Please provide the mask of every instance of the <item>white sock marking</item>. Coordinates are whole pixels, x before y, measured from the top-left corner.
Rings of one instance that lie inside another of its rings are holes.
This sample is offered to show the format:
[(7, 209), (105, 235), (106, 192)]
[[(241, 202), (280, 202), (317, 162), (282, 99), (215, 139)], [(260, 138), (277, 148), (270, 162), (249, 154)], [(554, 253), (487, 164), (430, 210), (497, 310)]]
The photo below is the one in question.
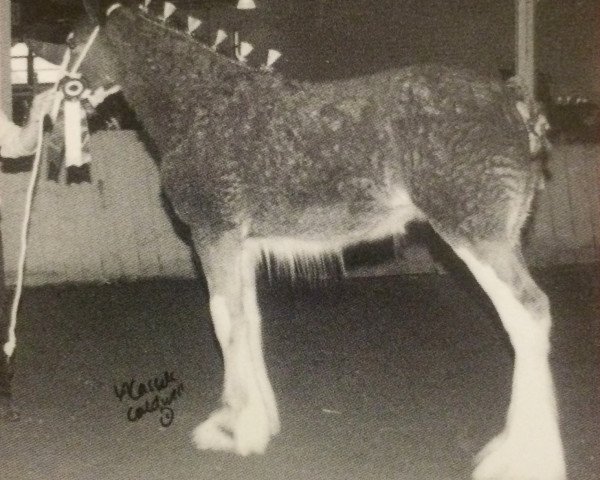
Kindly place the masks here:
[(511, 399), (504, 431), (487, 445), (479, 457), (480, 462), (474, 473), (475, 480), (565, 480), (566, 472), (563, 449), (559, 431), (554, 390), (548, 357), (549, 351), (549, 336), (548, 325), (535, 318), (518, 300), (510, 287), (500, 279), (492, 267), (480, 261), (467, 248), (458, 248), (454, 251), (467, 265), (495, 306), (512, 343), (515, 353), (515, 361)]

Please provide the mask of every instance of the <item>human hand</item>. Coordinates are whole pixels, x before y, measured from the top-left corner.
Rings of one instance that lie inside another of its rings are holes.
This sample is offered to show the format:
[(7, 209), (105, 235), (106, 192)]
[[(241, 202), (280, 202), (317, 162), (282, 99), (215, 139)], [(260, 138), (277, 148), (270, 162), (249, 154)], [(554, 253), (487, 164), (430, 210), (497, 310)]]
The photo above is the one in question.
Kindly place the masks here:
[(56, 93), (56, 91), (52, 88), (38, 94), (34, 97), (30, 111), (29, 117), (31, 122), (39, 122), (50, 110), (52, 106)]

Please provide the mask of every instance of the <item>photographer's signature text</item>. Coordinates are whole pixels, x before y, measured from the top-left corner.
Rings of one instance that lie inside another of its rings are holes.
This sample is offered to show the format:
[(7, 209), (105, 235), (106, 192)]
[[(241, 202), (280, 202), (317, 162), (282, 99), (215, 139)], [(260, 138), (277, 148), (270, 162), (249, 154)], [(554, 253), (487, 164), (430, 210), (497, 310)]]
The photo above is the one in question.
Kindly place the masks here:
[(163, 427), (167, 427), (171, 425), (174, 419), (173, 403), (182, 396), (184, 389), (183, 383), (177, 378), (174, 372), (170, 371), (166, 371), (161, 375), (150, 379), (145, 382), (140, 382), (135, 379), (114, 386), (114, 392), (119, 401), (129, 404), (126, 415), (129, 422), (135, 422), (141, 419), (146, 415), (158, 411), (160, 414), (160, 423)]

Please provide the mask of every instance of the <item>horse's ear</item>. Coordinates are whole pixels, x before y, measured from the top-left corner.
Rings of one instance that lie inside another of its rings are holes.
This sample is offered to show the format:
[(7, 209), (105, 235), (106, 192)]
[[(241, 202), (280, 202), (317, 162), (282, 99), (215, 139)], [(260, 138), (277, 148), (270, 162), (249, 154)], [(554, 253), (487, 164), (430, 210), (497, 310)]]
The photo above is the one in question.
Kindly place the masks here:
[(124, 1), (119, 2), (116, 0), (82, 0), (87, 15), (96, 25), (100, 25), (104, 24), (106, 17), (106, 13), (109, 8), (116, 3), (128, 3)]
[(83, 0), (83, 5), (86, 13), (90, 20), (95, 24), (99, 24), (101, 19), (101, 10), (100, 0)]

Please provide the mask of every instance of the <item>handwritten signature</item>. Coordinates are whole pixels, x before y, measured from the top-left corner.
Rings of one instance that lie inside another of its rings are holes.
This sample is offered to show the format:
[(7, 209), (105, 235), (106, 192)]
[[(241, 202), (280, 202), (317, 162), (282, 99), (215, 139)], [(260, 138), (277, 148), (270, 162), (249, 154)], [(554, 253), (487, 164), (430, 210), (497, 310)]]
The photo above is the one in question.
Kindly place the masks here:
[(133, 402), (133, 404), (128, 407), (126, 416), (129, 422), (135, 422), (141, 419), (147, 414), (159, 411), (161, 415), (160, 418), (160, 424), (164, 427), (168, 427), (173, 423), (174, 417), (174, 412), (172, 408), (174, 401), (181, 397), (184, 391), (184, 385), (175, 375), (173, 371), (165, 371), (162, 375), (152, 378), (145, 382), (140, 382), (134, 379), (127, 382), (123, 382), (119, 385), (114, 385), (114, 392), (119, 401), (128, 403)]

